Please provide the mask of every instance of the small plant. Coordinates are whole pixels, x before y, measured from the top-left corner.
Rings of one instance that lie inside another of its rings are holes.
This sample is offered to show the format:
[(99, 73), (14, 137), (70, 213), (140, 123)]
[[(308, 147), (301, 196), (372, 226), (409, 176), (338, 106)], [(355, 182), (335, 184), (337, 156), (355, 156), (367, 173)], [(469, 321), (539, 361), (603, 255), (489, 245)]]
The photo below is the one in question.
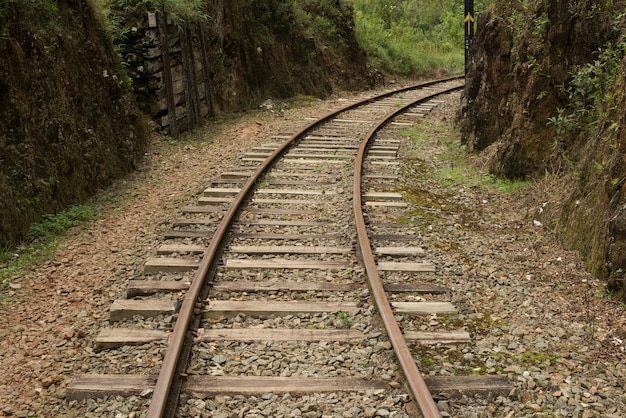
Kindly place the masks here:
[(87, 206), (78, 205), (70, 207), (66, 210), (54, 215), (50, 214), (44, 215), (41, 221), (31, 226), (27, 237), (32, 240), (43, 238), (51, 238), (74, 226), (79, 225), (80, 223), (94, 219), (95, 215), (93, 208)]
[(345, 312), (341, 311), (337, 314), (339, 321), (340, 321), (343, 328), (349, 328), (352, 326), (354, 313), (349, 312)]

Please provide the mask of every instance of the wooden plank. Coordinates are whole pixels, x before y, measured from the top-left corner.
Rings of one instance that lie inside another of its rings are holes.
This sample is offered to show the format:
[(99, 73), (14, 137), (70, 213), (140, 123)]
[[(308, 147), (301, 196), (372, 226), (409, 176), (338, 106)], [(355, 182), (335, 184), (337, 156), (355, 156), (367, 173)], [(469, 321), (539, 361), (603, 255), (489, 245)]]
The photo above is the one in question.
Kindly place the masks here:
[(141, 329), (119, 328), (103, 328), (95, 338), (94, 351), (98, 351), (115, 348), (128, 345), (139, 345), (157, 341), (167, 340), (168, 336), (166, 331), (154, 329)]
[(285, 164), (346, 164), (348, 159), (344, 157), (343, 159), (321, 159), (309, 158), (287, 159), (282, 162)]
[(210, 300), (203, 314), (203, 318), (218, 318), (224, 316), (234, 316), (241, 312), (251, 316), (296, 315), (302, 313), (343, 312), (356, 312), (359, 310), (357, 302), (310, 302), (306, 301), (284, 302), (242, 301), (220, 301)]
[(266, 151), (262, 152), (248, 152), (244, 154), (244, 160), (248, 159), (257, 158), (261, 160), (259, 161), (262, 161), (269, 156), (273, 152), (269, 151)]
[(207, 247), (199, 245), (174, 244), (173, 244), (168, 244), (160, 246), (157, 250), (157, 254), (162, 255), (174, 253), (195, 253), (193, 254), (204, 253)]
[(110, 321), (114, 322), (132, 318), (136, 315), (146, 318), (154, 317), (163, 314), (172, 314), (177, 311), (178, 303), (177, 301), (159, 300), (154, 300), (115, 300), (110, 307)]
[(311, 141), (308, 140), (301, 142), (297, 149), (298, 150), (313, 150), (317, 151), (321, 150), (323, 151), (334, 152), (334, 150), (356, 150), (359, 148), (358, 144), (342, 143), (344, 144), (331, 143), (324, 141)]
[(327, 200), (295, 199), (277, 199), (257, 198), (253, 198), (251, 203), (280, 204), (294, 204), (308, 206), (326, 204), (334, 203), (333, 201)]
[(236, 238), (243, 239), (273, 240), (300, 240), (302, 241), (318, 239), (337, 239), (345, 237), (343, 234), (286, 234), (264, 233), (236, 233), (232, 235)]
[(354, 264), (344, 261), (302, 260), (274, 259), (227, 259), (225, 263), (225, 268), (228, 269), (318, 269), (322, 270), (333, 269), (345, 269)]
[(202, 196), (198, 198), (198, 204), (201, 205), (210, 205), (219, 204), (230, 203), (234, 200), (233, 199), (232, 197), (210, 197)]
[(364, 284), (350, 283), (308, 282), (278, 282), (238, 281), (226, 281), (224, 282), (215, 282), (212, 286), (213, 291), (219, 291), (242, 292), (242, 291), (251, 292), (280, 291), (320, 291), (341, 292), (350, 291), (364, 287)]
[(278, 194), (301, 195), (306, 195), (315, 196), (329, 194), (335, 194), (334, 191), (316, 190), (294, 189), (280, 189), (267, 188), (261, 189), (256, 190), (255, 194)]
[(305, 341), (309, 342), (318, 341), (341, 341), (355, 339), (361, 340), (367, 338), (367, 334), (363, 333), (362, 331), (349, 329), (345, 330), (339, 329), (250, 329), (245, 329), (205, 329), (198, 332), (198, 337), (194, 340), (197, 341), (231, 340), (236, 341)]
[(399, 314), (429, 315), (434, 314), (456, 314), (457, 312), (456, 308), (450, 302), (392, 302), (391, 305), (395, 312)]
[(388, 180), (393, 181), (400, 179), (398, 175), (388, 174), (367, 174), (364, 177), (367, 179)]
[(482, 375), (478, 376), (425, 376), (425, 381), (434, 399), (459, 399), (464, 395), (471, 398), (477, 395), (483, 398), (487, 398), (488, 394), (492, 394), (494, 398), (498, 396), (508, 396), (510, 392), (514, 387), (510, 381), (505, 376), (491, 375)]
[(435, 264), (427, 262), (422, 263), (406, 262), (379, 262), (377, 266), (378, 270), (383, 271), (411, 272), (435, 272)]
[(209, 238), (213, 236), (214, 232), (213, 230), (169, 230), (163, 233), (164, 238)]
[(345, 123), (368, 124), (372, 122), (368, 120), (350, 119), (340, 118), (336, 118), (332, 120), (334, 122)]
[(156, 383), (156, 376), (117, 374), (80, 374), (74, 376), (67, 386), (66, 397), (68, 401), (76, 400), (78, 401), (87, 399), (100, 398), (107, 396), (119, 396), (126, 397), (134, 395), (139, 395), (143, 392), (153, 388)]
[(367, 201), (366, 200), (365, 205), (371, 207), (388, 207), (405, 208), (409, 206), (408, 204), (404, 202), (390, 201)]
[(275, 215), (300, 216), (318, 216), (319, 212), (318, 210), (289, 209), (265, 208), (250, 208), (245, 211), (252, 213), (260, 214)]
[(329, 146), (328, 144), (316, 143), (312, 143), (307, 146), (302, 146), (293, 150), (286, 156), (292, 158), (317, 158), (331, 156), (345, 158), (352, 158), (356, 153), (357, 148), (342, 146)]
[(130, 281), (127, 287), (127, 297), (132, 298), (138, 296), (143, 296), (158, 293), (179, 292), (187, 290), (190, 286), (190, 282), (180, 281), (149, 280), (130, 280)]
[(436, 332), (414, 331), (404, 331), (403, 334), (406, 340), (415, 341), (421, 344), (458, 344), (471, 342), (471, 337), (467, 331), (446, 331)]
[(396, 256), (394, 255), (403, 256), (424, 256), (425, 253), (422, 247), (377, 247), (373, 250), (374, 254)]
[(378, 157), (385, 156), (387, 157), (396, 158), (397, 154), (397, 150), (377, 149), (371, 149), (368, 153), (369, 156)]
[(403, 197), (402, 193), (390, 192), (368, 192), (363, 194), (363, 200), (366, 201), (402, 201)]
[(331, 222), (306, 221), (296, 220), (291, 221), (275, 220), (244, 220), (246, 219), (237, 221), (237, 225), (253, 225), (276, 226), (324, 226), (331, 225)]
[(400, 163), (396, 161), (371, 161), (370, 163), (373, 165), (377, 165), (394, 166), (398, 166)]
[(281, 253), (296, 254), (347, 254), (352, 252), (352, 247), (338, 247), (316, 246), (252, 246), (234, 245), (229, 248), (230, 252), (253, 254), (277, 254)]
[(220, 177), (224, 178), (235, 179), (248, 178), (252, 176), (254, 172), (250, 171), (245, 171), (247, 172), (225, 172), (220, 174)]
[(286, 161), (290, 161), (300, 159), (320, 159), (333, 161), (334, 160), (345, 160), (351, 158), (353, 154), (352, 152), (348, 153), (338, 153), (330, 153), (326, 154), (322, 153), (296, 153), (286, 154), (284, 158)]
[(332, 185), (337, 183), (331, 182), (314, 181), (300, 180), (271, 180), (268, 182), (272, 185), (289, 186), (309, 186), (311, 187), (323, 185)]
[(370, 148), (369, 152), (376, 151), (390, 151), (395, 152), (399, 150), (399, 145), (397, 144), (395, 145), (374, 145)]
[[(278, 171), (271, 171), (271, 178), (284, 177), (295, 177), (302, 178), (300, 177), (309, 178), (324, 178), (333, 179), (337, 181), (341, 178), (336, 174), (322, 173), (318, 173), (313, 171), (303, 172), (296, 172), (288, 171), (284, 172)], [(312, 168), (308, 170), (313, 170)]]
[(214, 185), (221, 185), (226, 184), (239, 185), (239, 186), (243, 185), (246, 181), (246, 179), (231, 179), (225, 178), (227, 179), (215, 179), (211, 180), (211, 184)]
[(328, 378), (306, 377), (269, 377), (243, 376), (239, 377), (223, 376), (188, 376), (183, 386), (183, 392), (193, 397), (212, 397), (220, 395), (250, 395), (268, 393), (273, 393), (277, 394), (284, 393), (298, 394), (332, 392), (342, 391), (349, 392), (361, 392), (373, 390), (384, 390), (389, 389), (389, 385), (386, 381), (355, 378)]
[(203, 195), (207, 197), (220, 197), (235, 196), (242, 190), (239, 188), (207, 188), (203, 191)]
[(307, 135), (304, 139), (305, 141), (312, 140), (324, 141), (328, 141), (332, 142), (340, 140), (349, 141), (355, 141), (355, 139), (351, 137), (340, 136), (326, 135)]
[(211, 213), (224, 212), (223, 208), (208, 206), (185, 206), (181, 211), (181, 212), (186, 213)]
[(144, 273), (165, 272), (180, 272), (196, 270), (199, 266), (199, 261), (183, 258), (163, 257), (158, 258), (149, 258), (144, 265)]

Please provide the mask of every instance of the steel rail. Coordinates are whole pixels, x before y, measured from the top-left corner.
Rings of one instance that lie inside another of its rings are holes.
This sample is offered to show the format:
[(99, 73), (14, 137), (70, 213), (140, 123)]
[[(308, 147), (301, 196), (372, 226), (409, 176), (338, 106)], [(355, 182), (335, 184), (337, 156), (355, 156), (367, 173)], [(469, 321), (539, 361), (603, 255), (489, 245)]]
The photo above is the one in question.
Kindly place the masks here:
[(343, 107), (329, 113), (317, 120), (312, 122), (283, 142), (263, 162), (253, 173), (242, 187), (220, 222), (207, 248), (203, 254), (200, 264), (194, 275), (191, 285), (183, 300), (171, 335), (170, 340), (154, 389), (146, 417), (151, 418), (162, 418), (168, 408), (169, 394), (176, 376), (176, 371), (182, 361), (187, 361), (187, 359), (181, 359), (185, 338), (188, 332), (201, 291), (205, 283), (206, 277), (212, 267), (217, 261), (219, 249), (240, 207), (251, 192), (256, 182), (278, 159), (290, 146), (312, 129), (330, 120), (337, 115), (348, 110), (406, 91), (426, 87), (443, 82), (463, 78), (458, 76), (418, 84), (381, 94)]
[(363, 168), (363, 161), (370, 141), (378, 131), (392, 119), (412, 106), (425, 102), (432, 98), (463, 88), (459, 86), (415, 101), (391, 113), (382, 121), (373, 127), (361, 144), (355, 162), (353, 193), (353, 206), (359, 246), (363, 262), (365, 266), (370, 289), (383, 322), (414, 399), (416, 400), (425, 418), (440, 418), (441, 414), (415, 362), (396, 320), (379, 275), (367, 232), (362, 209), (361, 182), (361, 175)]

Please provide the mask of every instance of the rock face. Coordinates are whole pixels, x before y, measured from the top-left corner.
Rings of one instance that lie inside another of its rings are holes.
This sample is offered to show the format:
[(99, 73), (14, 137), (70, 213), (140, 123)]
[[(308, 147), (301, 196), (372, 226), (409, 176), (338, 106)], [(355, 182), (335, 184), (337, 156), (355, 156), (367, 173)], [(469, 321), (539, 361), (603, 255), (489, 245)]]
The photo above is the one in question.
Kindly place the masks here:
[(60, 2), (44, 1), (39, 2), (23, 1), (3, 2), (0, 6), (0, 108), (0, 240), (0, 248), (23, 238), (30, 224), (46, 213), (53, 213), (92, 194), (134, 169), (144, 152), (148, 137), (147, 127), (120, 70), (120, 65), (108, 38), (87, 2), (77, 1)]
[(468, 150), (487, 154), (491, 173), (511, 178), (528, 178), (551, 175), (565, 179), (563, 191), (554, 190), (550, 199), (552, 220), (562, 238), (571, 246), (584, 254), (592, 271), (601, 276), (610, 278), (609, 287), (622, 293), (626, 258), (626, 166), (624, 157), (626, 149), (626, 60), (624, 56), (626, 41), (626, 2), (569, 2), (564, 0), (532, 1), (499, 2), (494, 9), (479, 16), (479, 29), (473, 43), (462, 109), (459, 116), (459, 125)]
[(245, 0), (207, 2), (205, 13), (208, 19), (176, 25), (161, 12), (130, 16), (122, 14), (127, 32), (123, 55), (141, 107), (156, 123), (159, 128), (175, 134), (202, 125), (206, 117), (218, 113), (237, 111), (258, 107), (264, 100), (285, 98), (300, 94), (326, 97), (337, 87), (348, 89), (360, 89), (367, 85), (365, 53), (357, 45), (351, 8), (344, 2), (307, 2), (300, 4), (284, 0), (263, 0), (252, 2)]

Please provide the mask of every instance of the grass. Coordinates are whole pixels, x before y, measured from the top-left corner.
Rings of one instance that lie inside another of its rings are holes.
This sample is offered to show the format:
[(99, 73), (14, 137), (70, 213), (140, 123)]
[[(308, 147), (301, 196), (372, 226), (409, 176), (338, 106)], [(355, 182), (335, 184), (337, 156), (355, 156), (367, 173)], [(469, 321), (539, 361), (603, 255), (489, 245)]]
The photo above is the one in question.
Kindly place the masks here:
[(76, 205), (54, 215), (44, 215), (41, 221), (31, 226), (28, 233), (28, 243), (17, 248), (5, 248), (0, 251), (0, 301), (6, 299), (10, 281), (16, 277), (23, 275), (28, 268), (49, 258), (55, 251), (58, 245), (58, 238), (67, 230), (91, 220), (95, 219), (96, 213), (92, 207), (83, 205)]
[[(425, 120), (411, 128), (402, 130), (400, 134), (411, 139), (417, 145), (424, 144), (428, 141), (436, 141), (443, 147), (443, 153), (437, 157), (446, 164), (430, 170), (431, 176), (446, 186), (488, 188), (504, 193), (514, 193), (522, 191), (529, 187), (529, 183), (525, 181), (499, 178), (491, 174), (484, 174), (469, 162), (464, 146), (457, 137), (449, 134), (455, 130), (450, 122)], [(424, 160), (424, 158), (420, 158), (419, 153), (414, 151), (408, 156), (413, 159)]]

